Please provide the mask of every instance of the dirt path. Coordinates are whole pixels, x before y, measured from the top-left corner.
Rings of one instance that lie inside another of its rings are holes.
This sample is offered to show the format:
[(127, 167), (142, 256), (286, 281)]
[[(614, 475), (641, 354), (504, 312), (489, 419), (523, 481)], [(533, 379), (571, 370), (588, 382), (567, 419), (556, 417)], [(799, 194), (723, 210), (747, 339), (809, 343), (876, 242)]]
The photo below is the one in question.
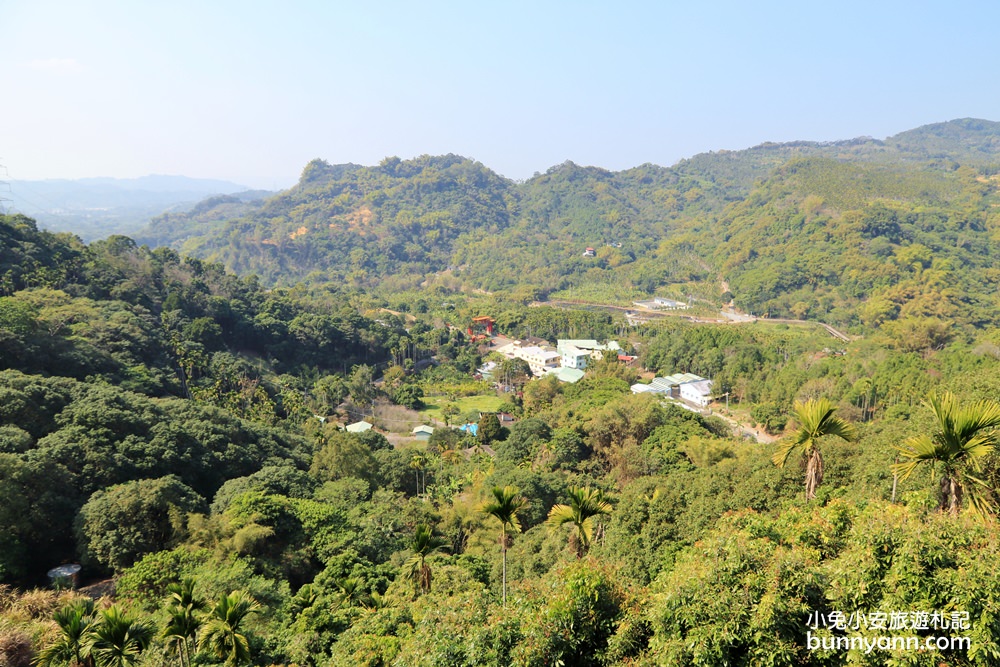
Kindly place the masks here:
[(752, 437), (759, 443), (765, 443), (769, 444), (775, 442), (780, 439), (779, 436), (774, 436), (767, 434), (764, 430), (744, 425), (729, 417), (717, 412), (711, 416), (716, 416), (724, 420), (733, 428), (734, 434), (741, 438), (746, 437)]
[(747, 426), (724, 414), (713, 409), (702, 409), (682, 401), (674, 399), (669, 401), (672, 404), (692, 412), (695, 412), (706, 417), (717, 417), (728, 423), (731, 427), (733, 431), (733, 435), (740, 438), (747, 437), (753, 438), (759, 443), (772, 443), (780, 439), (779, 436), (773, 436), (768, 434), (762, 429), (758, 429), (752, 426)]

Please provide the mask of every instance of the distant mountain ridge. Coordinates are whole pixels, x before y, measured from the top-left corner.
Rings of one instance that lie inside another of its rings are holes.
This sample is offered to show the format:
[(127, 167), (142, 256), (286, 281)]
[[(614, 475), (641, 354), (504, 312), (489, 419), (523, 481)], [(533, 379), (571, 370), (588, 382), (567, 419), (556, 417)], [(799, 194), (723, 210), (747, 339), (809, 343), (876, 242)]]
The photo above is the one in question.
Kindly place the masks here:
[(223, 180), (194, 178), (180, 175), (169, 175), (154, 174), (133, 178), (93, 177), (74, 179), (44, 179), (26, 182), (37, 184), (47, 184), (67, 187), (82, 186), (86, 188), (106, 186), (115, 189), (130, 191), (163, 192), (179, 192), (226, 193), (247, 190), (246, 186)]
[[(378, 166), (333, 165), (318, 159), (307, 164), (297, 186), (239, 210), (224, 200), (158, 218), (138, 238), (147, 244), (169, 243), (183, 252), (222, 262), (236, 272), (257, 274), (268, 283), (290, 284), (303, 279), (330, 280), (365, 289), (414, 289), (438, 283), (492, 292), (503, 291), (527, 301), (552, 294), (619, 301), (656, 292), (719, 298), (719, 285), (728, 284), (738, 304), (749, 310), (788, 316), (798, 314), (844, 322), (883, 322), (910, 315), (947, 321), (958, 312), (974, 313), (977, 321), (993, 321), (993, 308), (964, 302), (946, 289), (921, 284), (911, 267), (931, 268), (937, 257), (948, 257), (951, 285), (967, 285), (967, 297), (989, 299), (994, 284), (966, 271), (994, 271), (991, 257), (1000, 255), (991, 231), (1000, 221), (994, 210), (1000, 161), (1000, 122), (964, 119), (918, 128), (880, 140), (865, 137), (843, 141), (767, 143), (744, 150), (702, 153), (668, 168), (649, 164), (618, 172), (564, 162), (522, 183), (503, 178), (478, 162), (455, 155), (386, 159)], [(938, 314), (931, 308), (905, 308), (912, 301), (942, 304)], [(845, 273), (860, 267), (870, 273), (845, 282)], [(880, 306), (871, 304), (880, 291), (892, 289)], [(931, 257), (913, 264), (911, 254)]]
[(248, 190), (245, 186), (222, 180), (200, 179), (181, 176), (151, 175), (138, 178), (123, 179), (113, 178), (55, 179), (31, 181), (14, 180), (10, 184), (10, 192), (4, 196), (11, 200), (8, 208), (33, 216), (44, 228), (54, 231), (70, 231), (89, 241), (115, 234), (133, 234), (147, 223), (153, 217), (175, 207), (194, 204), (210, 195), (235, 193)]

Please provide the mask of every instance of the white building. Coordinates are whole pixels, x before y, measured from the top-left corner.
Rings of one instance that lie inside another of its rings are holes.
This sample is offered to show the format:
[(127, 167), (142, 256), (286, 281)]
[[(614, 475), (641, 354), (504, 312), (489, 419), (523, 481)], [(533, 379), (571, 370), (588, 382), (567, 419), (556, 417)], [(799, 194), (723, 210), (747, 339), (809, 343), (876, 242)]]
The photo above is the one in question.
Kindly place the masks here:
[(611, 352), (617, 355), (621, 348), (617, 341), (609, 341), (605, 344), (601, 344), (593, 339), (558, 339), (556, 349), (562, 354), (562, 366), (581, 370), (585, 369), (589, 359), (601, 360), (606, 352)]
[(680, 397), (687, 402), (693, 403), (702, 407), (707, 407), (711, 400), (711, 390), (712, 380), (703, 379), (699, 381), (685, 383), (680, 385)]
[(549, 369), (558, 368), (561, 357), (559, 352), (547, 346), (522, 346), (520, 341), (516, 341), (501, 347), (497, 351), (509, 359), (518, 358), (527, 362), (533, 374), (540, 376), (545, 374)]
[(677, 398), (702, 407), (707, 407), (712, 400), (711, 393), (712, 381), (690, 373), (681, 373), (663, 377), (657, 377), (652, 380), (649, 385), (637, 384), (631, 387), (632, 393), (645, 393), (650, 392), (661, 393), (672, 398)]
[(352, 433), (361, 433), (372, 429), (374, 425), (364, 420), (347, 425), (345, 428), (346, 431)]
[(592, 358), (590, 352), (565, 343), (565, 341), (559, 341), (560, 345), (556, 347), (561, 354), (561, 365), (562, 367), (582, 370), (586, 368), (588, 359)]
[(654, 307), (658, 309), (670, 310), (681, 309), (686, 309), (690, 306), (686, 303), (677, 301), (664, 297), (654, 297), (653, 302), (655, 305)]

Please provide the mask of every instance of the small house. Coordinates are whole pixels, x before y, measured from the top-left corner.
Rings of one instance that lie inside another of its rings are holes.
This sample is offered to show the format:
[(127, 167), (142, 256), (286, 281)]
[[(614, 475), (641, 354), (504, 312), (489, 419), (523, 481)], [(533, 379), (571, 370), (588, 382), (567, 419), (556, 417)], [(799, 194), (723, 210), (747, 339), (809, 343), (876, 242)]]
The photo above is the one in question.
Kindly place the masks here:
[(417, 440), (424, 441), (429, 440), (434, 431), (434, 428), (427, 425), (419, 425), (412, 430), (412, 434)]
[(687, 303), (678, 301), (664, 297), (654, 297), (653, 302), (654, 308), (668, 310), (686, 309), (690, 306)]
[(702, 407), (707, 407), (711, 400), (711, 380), (702, 379), (698, 381), (685, 383), (680, 385), (680, 397), (687, 402), (693, 403)]
[(346, 431), (352, 433), (360, 433), (365, 432), (373, 428), (373, 424), (369, 423), (365, 421), (360, 421), (350, 424), (348, 424), (345, 428)]

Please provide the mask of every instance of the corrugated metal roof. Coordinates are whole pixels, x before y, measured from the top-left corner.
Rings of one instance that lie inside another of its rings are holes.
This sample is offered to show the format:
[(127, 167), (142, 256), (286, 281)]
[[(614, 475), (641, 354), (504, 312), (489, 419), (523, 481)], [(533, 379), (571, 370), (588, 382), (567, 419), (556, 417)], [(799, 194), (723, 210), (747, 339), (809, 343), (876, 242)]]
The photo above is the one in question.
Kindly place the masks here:
[(361, 421), (354, 423), (350, 424), (345, 427), (345, 430), (349, 432), (356, 433), (364, 432), (373, 428), (372, 424), (365, 421)]
[(679, 385), (694, 382), (704, 381), (706, 378), (690, 373), (679, 373), (661, 378), (657, 378), (652, 382), (656, 383), (659, 379), (672, 385)]
[(694, 391), (702, 395), (707, 396), (711, 395), (711, 388), (712, 382), (708, 380), (703, 380), (698, 382), (686, 383), (685, 387), (690, 391)]
[(583, 378), (585, 374), (582, 370), (566, 367), (562, 367), (554, 369), (550, 369), (548, 374), (554, 374), (562, 382), (574, 383)]

